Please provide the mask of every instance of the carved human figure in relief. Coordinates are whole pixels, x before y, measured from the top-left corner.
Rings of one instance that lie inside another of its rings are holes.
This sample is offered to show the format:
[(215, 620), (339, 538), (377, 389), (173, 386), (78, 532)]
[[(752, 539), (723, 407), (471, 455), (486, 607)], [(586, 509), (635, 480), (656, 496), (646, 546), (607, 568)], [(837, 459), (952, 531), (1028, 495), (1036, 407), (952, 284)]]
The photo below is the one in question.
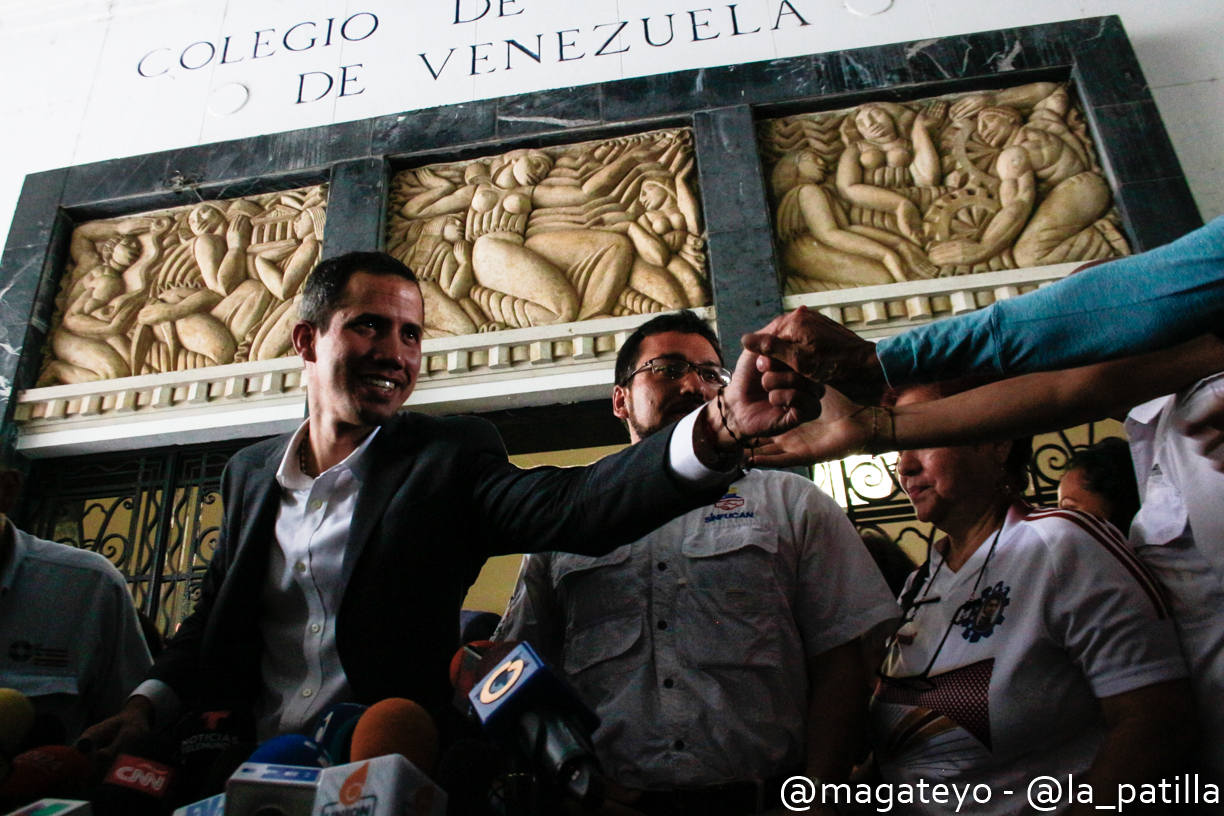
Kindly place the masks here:
[(618, 313), (646, 313), (697, 307), (709, 302), (704, 277), (705, 253), (696, 203), (688, 182), (695, 165), (691, 156), (672, 180), (665, 178), (647, 178), (642, 183), (637, 201), (629, 214), (640, 211), (636, 219), (620, 222), (609, 227), (614, 230), (623, 230), (633, 243), (636, 254), (627, 287), (620, 295)]
[(39, 379), (40, 386), (182, 370), (282, 356), (292, 350), (288, 338), (296, 292), (319, 258), (325, 214), (326, 186), (243, 199), (210, 201), (145, 217), (84, 223), (74, 230), (70, 248), (73, 264), (57, 301), (60, 310), (52, 329), (49, 355)]
[(938, 271), (919, 246), (909, 239), (879, 228), (851, 223), (834, 192), (826, 186), (827, 165), (815, 150), (801, 149), (786, 154), (775, 166), (771, 179), (776, 209), (776, 234), (783, 247), (783, 265), (788, 271), (788, 289), (792, 294), (820, 291), (839, 286), (877, 285), (935, 276)]
[(392, 226), (392, 248), (422, 279), (429, 337), (551, 324), (608, 316), (704, 305), (707, 300), (702, 273), (704, 255), (696, 204), (688, 180), (693, 170), (687, 135), (668, 131), (578, 147), (556, 157), (539, 150), (519, 150), (464, 166), (461, 181), (454, 170), (424, 168), (404, 173), (411, 195), (399, 208)]
[(923, 241), (922, 209), (932, 194), (920, 195), (916, 188), (937, 188), (940, 182), (941, 162), (930, 131), (943, 123), (947, 110), (946, 102), (933, 103), (918, 113), (895, 103), (877, 102), (861, 106), (843, 120), (841, 129), (845, 147), (838, 162), (836, 188), (845, 200), (858, 207), (890, 216), (883, 226), (917, 244)]
[[(1110, 189), (1099, 173), (1094, 172), (1086, 149), (1066, 123), (1071, 101), (1065, 88), (1053, 83), (1036, 83), (1016, 88), (964, 97), (951, 108), (954, 121), (976, 116), (976, 138), (999, 151), (989, 172), (1000, 180), (998, 196), (1001, 207), (977, 239), (960, 238), (937, 243), (928, 250), (932, 261), (942, 266), (963, 266), (983, 263), (1011, 248), (1017, 268), (1111, 256), (1125, 246), (1111, 225), (1093, 226), (1111, 209)], [(1026, 121), (1018, 108), (1031, 111)]]
[(73, 232), (69, 251), (74, 263), (74, 281), (68, 289), (62, 320), (51, 332), (49, 343), (54, 356), (46, 364), (38, 381), (39, 386), (88, 382), (131, 375), (129, 334), (139, 310), (147, 300), (146, 288), (149, 271), (162, 257), (161, 239), (172, 223), (169, 218), (133, 218), (118, 222), (95, 222), (82, 225)]

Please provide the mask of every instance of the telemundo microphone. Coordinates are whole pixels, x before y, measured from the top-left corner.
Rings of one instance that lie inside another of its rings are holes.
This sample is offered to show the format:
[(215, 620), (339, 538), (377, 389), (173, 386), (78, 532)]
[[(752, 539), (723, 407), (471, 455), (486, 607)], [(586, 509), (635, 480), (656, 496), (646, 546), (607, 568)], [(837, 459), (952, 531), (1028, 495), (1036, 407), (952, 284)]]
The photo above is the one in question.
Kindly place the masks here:
[(577, 695), (567, 683), (549, 668), (528, 643), (522, 642), (494, 661), (494, 665), (476, 681), (469, 694), (472, 711), (492, 741), (534, 770), (539, 770), (560, 789), (590, 809), (597, 809), (603, 802), (605, 791), (604, 779), (590, 736), (599, 727), (600, 719)]

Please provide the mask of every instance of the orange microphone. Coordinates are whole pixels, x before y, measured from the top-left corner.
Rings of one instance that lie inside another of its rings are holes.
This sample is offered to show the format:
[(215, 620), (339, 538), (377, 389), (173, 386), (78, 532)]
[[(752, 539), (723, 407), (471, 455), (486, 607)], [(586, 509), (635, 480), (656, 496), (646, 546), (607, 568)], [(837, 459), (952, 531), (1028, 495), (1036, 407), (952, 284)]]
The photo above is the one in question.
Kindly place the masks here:
[(388, 698), (373, 705), (360, 717), (353, 732), (349, 761), (353, 763), (391, 754), (400, 754), (425, 774), (432, 774), (437, 758), (439, 747), (437, 728), (429, 714), (418, 703), (402, 698)]

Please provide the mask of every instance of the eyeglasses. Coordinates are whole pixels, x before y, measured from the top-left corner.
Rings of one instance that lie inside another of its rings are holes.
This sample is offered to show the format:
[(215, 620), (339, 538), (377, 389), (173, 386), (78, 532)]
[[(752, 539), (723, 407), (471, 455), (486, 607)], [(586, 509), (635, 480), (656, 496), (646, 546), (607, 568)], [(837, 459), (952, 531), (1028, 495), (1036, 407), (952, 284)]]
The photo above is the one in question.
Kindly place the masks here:
[(664, 358), (655, 358), (645, 363), (622, 379), (619, 384), (623, 387), (627, 385), (634, 376), (647, 370), (667, 380), (678, 380), (695, 370), (703, 381), (712, 385), (723, 386), (729, 385), (733, 377), (730, 371), (720, 366), (712, 364), (694, 364), (687, 361)]

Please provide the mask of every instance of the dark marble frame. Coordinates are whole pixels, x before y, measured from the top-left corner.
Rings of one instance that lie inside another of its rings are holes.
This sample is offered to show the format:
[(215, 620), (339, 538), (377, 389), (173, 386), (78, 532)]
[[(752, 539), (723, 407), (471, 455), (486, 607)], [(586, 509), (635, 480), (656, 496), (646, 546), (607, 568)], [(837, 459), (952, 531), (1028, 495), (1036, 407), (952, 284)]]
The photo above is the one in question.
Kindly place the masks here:
[[(383, 246), (387, 185), (393, 168), (488, 155), (517, 147), (585, 141), (622, 133), (685, 125), (693, 127), (719, 330), (727, 345), (780, 312), (781, 296), (764, 181), (755, 135), (755, 120), (806, 111), (842, 108), (872, 99), (907, 99), (1049, 79), (1071, 79), (1076, 85), (1133, 249), (1146, 251), (1202, 225), (1201, 218), (1121, 21), (1110, 16), (629, 79), (421, 110), (351, 122), (69, 167), (27, 175), (0, 263), (0, 375), (18, 391), (34, 383), (71, 230), (79, 221), (327, 182), (332, 184), (325, 238), (325, 255)], [(530, 424), (540, 429), (536, 443), (519, 442), (518, 450), (553, 450), (575, 444), (558, 419), (576, 415), (573, 406), (555, 406), (512, 411), (517, 437)], [(585, 428), (581, 445), (625, 442), (624, 430), (611, 416), (598, 428), (590, 428), (596, 412), (580, 408)], [(0, 459), (16, 462), (11, 399), (0, 393)]]

